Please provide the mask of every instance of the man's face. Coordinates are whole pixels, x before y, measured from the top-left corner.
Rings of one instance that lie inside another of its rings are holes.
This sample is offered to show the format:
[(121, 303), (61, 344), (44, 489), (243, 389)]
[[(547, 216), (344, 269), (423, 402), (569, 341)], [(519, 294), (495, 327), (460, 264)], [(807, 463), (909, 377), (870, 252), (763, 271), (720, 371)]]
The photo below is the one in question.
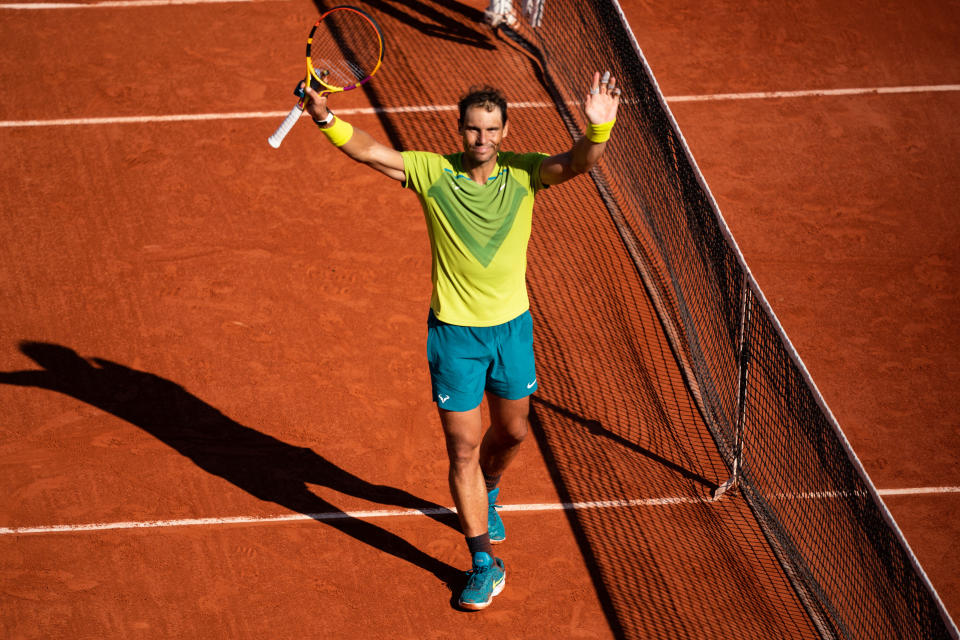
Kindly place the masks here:
[(500, 109), (496, 108), (489, 111), (480, 105), (474, 105), (466, 110), (461, 125), (460, 131), (462, 138), (464, 152), (474, 164), (483, 164), (496, 157), (501, 143), (507, 133), (507, 126), (503, 124)]

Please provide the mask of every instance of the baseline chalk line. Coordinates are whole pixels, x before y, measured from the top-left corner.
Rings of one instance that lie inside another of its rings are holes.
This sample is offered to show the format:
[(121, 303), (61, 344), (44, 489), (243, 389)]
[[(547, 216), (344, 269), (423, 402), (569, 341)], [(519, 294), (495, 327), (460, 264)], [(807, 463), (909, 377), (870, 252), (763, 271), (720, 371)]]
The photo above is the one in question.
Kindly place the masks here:
[[(289, 111), (255, 111), (250, 112), (215, 113), (73, 118), (40, 120), (10, 120), (0, 121), (0, 128), (126, 124), (252, 119), (283, 119)], [(665, 97), (668, 103), (765, 99), (897, 94), (960, 91), (960, 84), (932, 85), (864, 88), (717, 94)], [(453, 112), (457, 110), (457, 105), (413, 105), (407, 106), (372, 108), (346, 108), (336, 110), (343, 115), (370, 114), (395, 114), (433, 112)], [(555, 107), (551, 102), (529, 101), (510, 103), (511, 109), (547, 109)]]
[[(455, 508), (439, 507), (427, 509), (396, 509), (337, 511), (309, 514), (287, 514), (271, 516), (242, 516), (96, 523), (9, 527), (0, 527), (0, 536), (35, 534), (70, 533), (118, 530), (164, 528), (198, 526), (246, 525), (317, 520), (321, 521), (353, 518), (360, 519), (438, 516), (453, 516), (456, 512)], [(544, 503), (501, 505), (500, 511), (533, 512), (664, 506), (706, 503), (711, 501), (699, 497), (673, 497), (578, 502), (568, 503)], [(922, 487), (912, 488), (878, 490), (880, 496), (960, 493), (960, 487)], [(837, 492), (798, 494), (795, 499), (833, 499), (844, 495)]]

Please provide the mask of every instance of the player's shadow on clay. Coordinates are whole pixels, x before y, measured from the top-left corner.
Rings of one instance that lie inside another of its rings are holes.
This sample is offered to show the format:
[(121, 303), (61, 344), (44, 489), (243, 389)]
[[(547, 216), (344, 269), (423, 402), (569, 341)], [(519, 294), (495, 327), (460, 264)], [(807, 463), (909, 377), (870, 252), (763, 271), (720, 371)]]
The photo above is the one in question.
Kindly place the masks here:
[(308, 484), (328, 487), (345, 494), (387, 505), (425, 511), (433, 518), (457, 529), (452, 512), (397, 488), (369, 483), (332, 463), (310, 449), (294, 446), (236, 422), (175, 383), (155, 375), (98, 358), (88, 361), (69, 348), (47, 343), (23, 342), (20, 350), (43, 368), (38, 370), (0, 372), (0, 383), (41, 388), (66, 394), (112, 414), (144, 430), (173, 448), (207, 472), (221, 477), (258, 498), (314, 518), (373, 547), (407, 561), (432, 573), (450, 587), (463, 573), (420, 550), (404, 539), (373, 524), (350, 516), (308, 490)]

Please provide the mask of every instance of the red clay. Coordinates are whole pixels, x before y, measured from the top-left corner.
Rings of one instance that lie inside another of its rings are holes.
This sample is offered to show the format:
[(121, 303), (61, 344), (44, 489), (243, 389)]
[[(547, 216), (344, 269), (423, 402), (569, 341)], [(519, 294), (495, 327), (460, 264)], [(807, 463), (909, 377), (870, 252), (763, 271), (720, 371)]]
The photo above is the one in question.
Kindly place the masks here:
[[(423, 507), (449, 504), (443, 448), (424, 364), (429, 252), (416, 197), (334, 154), (304, 122), (277, 152), (265, 145), (276, 121), (265, 119), (2, 129), (0, 238), (0, 372), (26, 372), (2, 378), (0, 441), (0, 527)], [(959, 485), (957, 406), (958, 223), (954, 214), (960, 144), (952, 124), (960, 99), (957, 93), (674, 105), (673, 111), (752, 269), (878, 488)], [(709, 575), (710, 565), (687, 564), (670, 543), (697, 545), (655, 518), (647, 530), (663, 576), (619, 577), (633, 565), (584, 558), (582, 537), (621, 520), (597, 511), (578, 530), (562, 512), (506, 513), (508, 587), (482, 615), (459, 612), (450, 603), (465, 563), (464, 542), (448, 520), (413, 517), (0, 536), (1, 629), (3, 637), (393, 637), (615, 637), (609, 603), (597, 589), (599, 574), (690, 590), (689, 572)], [(313, 8), (309, 3), (16, 12), (5, 15), (0, 73), (9, 88), (0, 99), (0, 120), (287, 110)], [(638, 1), (623, 4), (666, 95), (955, 82), (957, 7), (822, 3), (790, 9), (716, 1), (656, 9)], [(960, 612), (959, 494), (889, 498), (887, 502), (948, 608)], [(555, 503), (561, 500), (537, 444), (531, 441), (512, 468), (504, 499), (508, 503)], [(692, 634), (690, 622), (712, 610), (669, 611), (669, 595), (650, 591), (666, 620), (627, 620), (629, 628)], [(384, 140), (380, 119), (358, 113), (350, 121)], [(44, 55), (68, 34), (73, 54), (61, 60)], [(363, 93), (341, 96), (343, 108), (370, 106)], [(779, 592), (776, 577), (754, 576), (771, 598)], [(249, 38), (239, 59), (229, 42), (240, 33)], [(120, 32), (143, 34), (130, 49)], [(745, 629), (744, 637), (764, 637), (763, 626)], [(615, 558), (642, 558), (645, 548)], [(48, 345), (17, 348), (22, 339)], [(724, 634), (707, 623), (704, 636)]]

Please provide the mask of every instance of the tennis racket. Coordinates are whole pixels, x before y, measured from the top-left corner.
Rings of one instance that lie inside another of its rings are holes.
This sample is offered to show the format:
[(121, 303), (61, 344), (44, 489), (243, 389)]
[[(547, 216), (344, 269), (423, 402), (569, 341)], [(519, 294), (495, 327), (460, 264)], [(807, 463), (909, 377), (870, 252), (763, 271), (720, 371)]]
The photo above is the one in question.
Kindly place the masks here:
[[(307, 39), (306, 54), (307, 73), (305, 83), (309, 82), (311, 87), (323, 95), (355, 89), (367, 83), (380, 67), (383, 58), (384, 44), (382, 32), (376, 22), (365, 11), (349, 6), (337, 6), (322, 14), (312, 28)], [(299, 100), (267, 142), (273, 147), (277, 148), (303, 113), (308, 97), (298, 84), (295, 94)]]

